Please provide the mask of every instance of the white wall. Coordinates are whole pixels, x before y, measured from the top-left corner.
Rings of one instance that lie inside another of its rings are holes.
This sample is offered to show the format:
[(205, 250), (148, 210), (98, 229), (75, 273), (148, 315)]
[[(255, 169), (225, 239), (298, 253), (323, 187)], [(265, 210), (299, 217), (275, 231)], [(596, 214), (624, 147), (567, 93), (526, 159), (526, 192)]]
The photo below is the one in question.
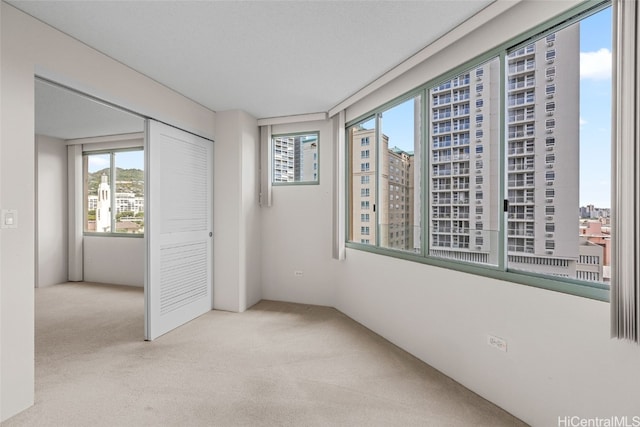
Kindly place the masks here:
[[(472, 390), (534, 426), (557, 425), (557, 416), (606, 417), (617, 415), (640, 415), (637, 386), (640, 382), (640, 347), (609, 339), (609, 304), (588, 299), (467, 274), (354, 250), (347, 250), (347, 259), (339, 268), (337, 306), (339, 310), (413, 354)], [(508, 352), (504, 353), (487, 345), (488, 333), (506, 339), (508, 343)]]
[(123, 237), (91, 236), (84, 236), (83, 240), (84, 254), (84, 281), (142, 287), (144, 286), (145, 255), (145, 238)]
[[(558, 425), (558, 416), (602, 417), (640, 415), (640, 347), (609, 338), (609, 304), (588, 299), (349, 249), (343, 262), (332, 261), (329, 246), (330, 224), (331, 208), (314, 197), (321, 194), (293, 188), (274, 188), (273, 208), (263, 210), (263, 269), (265, 298), (331, 305), (443, 372), (462, 384), (534, 426)], [(347, 110), (347, 119), (353, 119), (469, 59), (473, 56), (570, 7), (577, 2), (562, 2), (522, 2), (499, 18), (436, 55)], [(314, 265), (313, 285), (305, 288), (292, 274), (301, 266)], [(486, 339), (490, 333), (508, 341), (508, 351), (504, 353), (489, 346)], [(295, 130), (307, 130), (296, 124)]]
[(215, 114), (192, 101), (54, 29), (53, 29), (1, 1), (0, 9), (2, 49), (0, 53), (0, 90), (2, 97), (0, 116), (0, 208), (18, 210), (18, 229), (1, 229), (0, 236), (0, 420), (4, 420), (33, 404), (34, 392), (34, 345), (35, 215), (34, 73), (140, 113), (210, 138), (214, 138)]
[(243, 111), (236, 110), (216, 113), (216, 135), (214, 148), (214, 309), (241, 312), (262, 299), (260, 268), (261, 241), (262, 237), (259, 225), (258, 191), (259, 165), (259, 140), (257, 120)]
[[(320, 185), (300, 185), (272, 186), (272, 207), (262, 207), (263, 250), (262, 255), (263, 294), (265, 299), (291, 301), (332, 306), (335, 304), (335, 282), (332, 276), (336, 261), (332, 261), (333, 181), (333, 141), (332, 120), (272, 126), (272, 134), (320, 131), (319, 146)], [(302, 276), (295, 276), (294, 271), (302, 271)]]
[(45, 136), (36, 135), (37, 159), (37, 267), (36, 287), (42, 287), (49, 286), (67, 281), (68, 271), (67, 192), (67, 147), (62, 140)]

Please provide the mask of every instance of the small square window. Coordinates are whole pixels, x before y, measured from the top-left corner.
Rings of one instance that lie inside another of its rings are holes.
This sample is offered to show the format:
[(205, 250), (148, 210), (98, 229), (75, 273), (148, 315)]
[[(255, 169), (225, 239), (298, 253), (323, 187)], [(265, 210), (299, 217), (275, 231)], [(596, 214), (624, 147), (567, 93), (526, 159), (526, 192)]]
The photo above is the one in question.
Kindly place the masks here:
[(274, 185), (280, 185), (300, 183), (305, 183), (318, 184), (318, 166), (319, 132), (312, 132), (303, 134), (275, 135), (271, 138), (273, 161), (273, 172), (272, 181)]

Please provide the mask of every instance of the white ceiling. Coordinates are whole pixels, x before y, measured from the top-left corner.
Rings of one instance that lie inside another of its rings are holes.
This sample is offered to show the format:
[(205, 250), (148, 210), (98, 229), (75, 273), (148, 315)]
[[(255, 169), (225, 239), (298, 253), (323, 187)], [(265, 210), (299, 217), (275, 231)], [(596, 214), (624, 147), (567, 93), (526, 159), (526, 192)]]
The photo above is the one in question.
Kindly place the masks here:
[(494, 0), (350, 1), (90, 1), (32, 1), (15, 0), (7, 2), (215, 111), (242, 109), (259, 118), (327, 111), (334, 106), (490, 4)]
[(35, 86), (35, 133), (39, 135), (45, 135), (65, 140), (110, 135), (115, 135), (139, 132), (144, 131), (144, 120), (140, 117), (103, 104), (60, 87), (36, 79)]

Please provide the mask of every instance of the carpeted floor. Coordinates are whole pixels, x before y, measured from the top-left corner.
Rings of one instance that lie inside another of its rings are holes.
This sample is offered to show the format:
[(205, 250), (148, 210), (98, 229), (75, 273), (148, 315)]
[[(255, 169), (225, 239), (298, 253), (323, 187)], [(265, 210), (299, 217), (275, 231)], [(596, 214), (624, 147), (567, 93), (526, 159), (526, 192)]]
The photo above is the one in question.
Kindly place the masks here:
[(333, 309), (324, 307), (268, 301), (263, 301), (242, 314), (213, 311), (152, 342), (143, 342), (143, 294), (142, 289), (90, 284), (70, 283), (36, 290), (36, 405), (6, 422), (2, 426), (319, 426), (521, 426), (522, 422)]

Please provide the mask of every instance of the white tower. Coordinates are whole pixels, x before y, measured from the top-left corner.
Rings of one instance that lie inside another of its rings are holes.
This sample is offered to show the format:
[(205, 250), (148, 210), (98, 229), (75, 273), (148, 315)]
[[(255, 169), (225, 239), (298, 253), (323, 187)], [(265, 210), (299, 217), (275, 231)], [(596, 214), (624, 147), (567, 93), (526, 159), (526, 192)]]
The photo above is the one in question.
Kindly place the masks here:
[(98, 197), (96, 213), (96, 232), (109, 232), (111, 227), (111, 206), (110, 187), (107, 179), (107, 175), (103, 174), (101, 178), (101, 182), (98, 188)]

